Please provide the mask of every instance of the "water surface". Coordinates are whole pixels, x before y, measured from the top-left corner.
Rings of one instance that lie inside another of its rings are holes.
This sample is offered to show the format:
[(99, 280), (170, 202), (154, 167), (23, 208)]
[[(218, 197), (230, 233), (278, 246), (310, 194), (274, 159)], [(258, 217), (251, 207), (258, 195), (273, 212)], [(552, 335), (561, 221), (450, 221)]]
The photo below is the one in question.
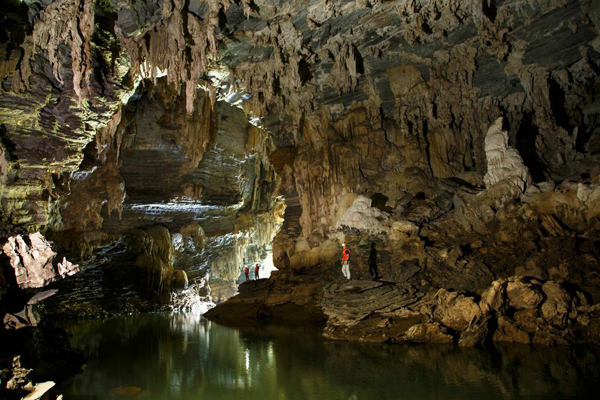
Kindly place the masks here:
[(72, 342), (88, 359), (85, 371), (66, 382), (63, 386), (65, 400), (78, 399), (206, 399), (342, 399), (346, 400), (379, 399), (554, 399), (594, 397), (600, 382), (600, 350), (596, 347), (575, 347), (537, 348), (521, 345), (501, 346), (491, 350), (463, 349), (445, 345), (421, 345), (417, 346), (379, 345), (325, 341), (314, 331), (303, 328), (233, 329), (215, 324), (197, 315), (181, 314), (147, 314), (70, 323), (68, 329), (73, 335)]

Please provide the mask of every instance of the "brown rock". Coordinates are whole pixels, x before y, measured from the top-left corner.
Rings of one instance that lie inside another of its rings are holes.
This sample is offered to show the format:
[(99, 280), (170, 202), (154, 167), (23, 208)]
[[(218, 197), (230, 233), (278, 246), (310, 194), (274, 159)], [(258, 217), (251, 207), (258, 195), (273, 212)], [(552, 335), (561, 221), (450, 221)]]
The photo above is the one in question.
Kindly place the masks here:
[(404, 337), (404, 341), (419, 343), (453, 343), (454, 339), (448, 332), (446, 328), (437, 323), (426, 323), (424, 324), (417, 324), (408, 329)]
[(53, 266), (52, 262), (56, 254), (52, 249), (51, 245), (40, 232), (28, 234), (27, 238), (20, 235), (9, 237), (7, 243), (3, 246), (4, 251), (10, 258), (10, 263), (14, 270), (17, 283), (20, 288), (40, 288), (56, 280), (79, 271), (78, 265), (74, 265), (63, 258), (63, 262), (59, 263), (58, 270)]
[(507, 317), (500, 317), (498, 320), (498, 325), (497, 329), (494, 334), (493, 339), (494, 341), (499, 342), (530, 343), (532, 342), (528, 333), (518, 328), (515, 323), (511, 318)]
[(186, 272), (182, 270), (176, 270), (172, 272), (171, 277), (171, 281), (170, 285), (171, 289), (177, 290), (186, 289), (188, 286), (188, 280)]
[(472, 347), (481, 344), (485, 342), (488, 336), (489, 332), (489, 324), (491, 317), (488, 313), (479, 318), (467, 327), (467, 328), (461, 335), (458, 344), (461, 347)]
[(571, 296), (558, 284), (552, 281), (548, 281), (541, 287), (546, 297), (546, 299), (540, 308), (543, 316), (547, 322), (559, 328), (563, 328), (566, 326), (571, 300)]
[(444, 289), (440, 289), (436, 294), (436, 307), (434, 311), (434, 317), (438, 319), (442, 324), (457, 331), (461, 331), (467, 328), (472, 321), (481, 315), (481, 309), (474, 299), (455, 292), (449, 292)]
[(486, 312), (493, 311), (498, 315), (502, 315), (503, 312), (506, 305), (506, 280), (498, 280), (493, 282), (492, 282), (491, 286), (487, 289), (481, 294), (481, 299), (479, 305), (482, 311)]
[(542, 294), (532, 285), (516, 277), (513, 281), (509, 281), (506, 291), (510, 306), (519, 309), (534, 309), (542, 302), (543, 298)]

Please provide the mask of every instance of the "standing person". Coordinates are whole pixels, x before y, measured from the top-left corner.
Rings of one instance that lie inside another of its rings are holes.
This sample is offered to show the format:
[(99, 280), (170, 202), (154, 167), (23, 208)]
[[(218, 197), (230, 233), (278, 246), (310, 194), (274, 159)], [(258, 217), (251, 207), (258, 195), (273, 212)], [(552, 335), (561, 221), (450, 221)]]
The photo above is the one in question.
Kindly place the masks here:
[(250, 280), (249, 279), (249, 267), (246, 265), (244, 270), (245, 274), (246, 281)]
[(259, 278), (259, 264), (257, 263), (255, 267), (255, 280), (258, 280)]
[(349, 280), (350, 280), (349, 259), (350, 255), (350, 251), (347, 247), (346, 243), (343, 243), (342, 258), (342, 272), (345, 277)]
[(373, 279), (377, 279), (380, 278), (378, 273), (377, 264), (377, 253), (374, 242), (371, 243), (371, 248), (369, 257), (368, 261), (369, 267), (369, 272), (373, 278)]

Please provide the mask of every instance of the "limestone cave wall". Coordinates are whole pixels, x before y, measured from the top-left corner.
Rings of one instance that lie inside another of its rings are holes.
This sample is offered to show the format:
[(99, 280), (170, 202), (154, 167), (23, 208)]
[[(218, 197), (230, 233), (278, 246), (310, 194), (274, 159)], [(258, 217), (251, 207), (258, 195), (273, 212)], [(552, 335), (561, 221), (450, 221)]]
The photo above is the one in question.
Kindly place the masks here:
[(157, 265), (186, 270), (190, 279), (201, 279), (209, 266), (221, 279), (234, 280), (244, 259), (261, 259), (280, 225), (272, 246), (279, 280), (314, 266), (333, 271), (343, 241), (352, 247), (352, 275), (368, 278), (366, 262), (371, 241), (377, 243), (381, 273), (396, 282), (479, 294), (494, 281), (516, 275), (574, 285), (596, 304), (600, 295), (598, 268), (599, 159), (598, 102), (600, 55), (600, 6), (593, 0), (399, 0), (213, 1), (191, 0), (28, 0), (5, 2), (0, 31), (0, 163), (3, 234), (6, 238), (20, 230), (43, 230), (69, 257), (97, 266), (109, 260), (135, 263), (130, 250), (142, 243), (151, 248), (152, 226), (161, 225), (170, 234), (172, 251), (155, 253)]

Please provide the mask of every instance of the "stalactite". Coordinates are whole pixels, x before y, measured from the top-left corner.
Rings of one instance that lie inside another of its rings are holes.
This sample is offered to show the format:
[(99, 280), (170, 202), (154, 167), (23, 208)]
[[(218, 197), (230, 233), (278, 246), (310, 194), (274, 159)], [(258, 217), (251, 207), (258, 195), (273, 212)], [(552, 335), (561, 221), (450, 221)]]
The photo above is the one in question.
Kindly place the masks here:
[[(209, 16), (203, 21), (187, 11), (185, 0), (173, 0), (163, 2), (162, 18), (159, 23), (132, 37), (126, 37), (117, 26), (115, 30), (118, 39), (123, 43), (131, 57), (134, 74), (151, 79), (155, 82), (161, 71), (165, 72), (169, 83), (179, 90), (183, 82), (186, 86), (186, 108), (189, 115), (193, 112), (197, 86), (201, 77), (208, 72), (212, 56), (215, 61), (218, 57), (216, 37), (214, 30), (218, 25), (218, 13), (220, 5), (215, 1), (209, 1)], [(188, 25), (183, 26), (186, 18)]]
[[(66, 56), (71, 58), (71, 69), (73, 76), (72, 87), (80, 103), (87, 99), (90, 92), (90, 80), (93, 70), (90, 46), (91, 37), (94, 29), (94, 0), (59, 0), (49, 5), (39, 13), (32, 35), (31, 47), (25, 44), (25, 54), (21, 63), (20, 76), (17, 82), (23, 82), (24, 88), (17, 85), (15, 89), (23, 89), (29, 86), (29, 78), (31, 74), (31, 60), (34, 54), (45, 51), (52, 68), (54, 77), (61, 85), (65, 85), (62, 69), (64, 68), (63, 61)], [(70, 50), (70, 54), (62, 54), (61, 49), (62, 45), (66, 45)]]

